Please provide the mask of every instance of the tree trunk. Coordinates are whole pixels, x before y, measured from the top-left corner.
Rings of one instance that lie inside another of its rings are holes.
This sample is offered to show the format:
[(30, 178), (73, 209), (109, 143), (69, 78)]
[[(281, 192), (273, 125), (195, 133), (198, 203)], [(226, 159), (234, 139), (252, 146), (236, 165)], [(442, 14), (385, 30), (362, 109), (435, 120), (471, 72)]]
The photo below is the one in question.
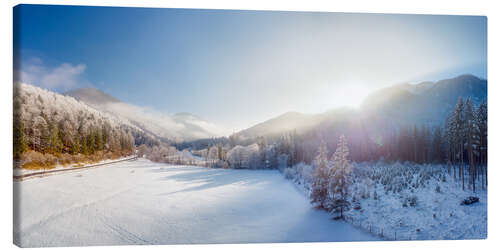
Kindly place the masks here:
[(463, 143), (461, 143), (460, 150), (460, 163), (462, 182), (462, 189), (465, 190), (465, 184), (464, 171), (464, 167), (463, 150)]

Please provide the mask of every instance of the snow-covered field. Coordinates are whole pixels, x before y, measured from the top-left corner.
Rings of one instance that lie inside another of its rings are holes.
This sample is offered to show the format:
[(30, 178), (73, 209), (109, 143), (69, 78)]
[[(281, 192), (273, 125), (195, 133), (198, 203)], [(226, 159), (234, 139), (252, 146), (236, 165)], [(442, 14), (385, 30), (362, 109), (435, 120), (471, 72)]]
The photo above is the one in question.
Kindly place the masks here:
[(132, 162), (123, 162), (108, 166), (79, 172), (32, 179), (13, 183), (16, 194), (14, 202), (15, 218), (14, 241), (23, 247), (103, 245), (144, 244), (234, 243), (280, 242), (362, 241), (379, 239), (344, 222), (332, 221), (327, 213), (313, 209), (307, 198), (277, 171), (267, 170), (228, 170), (186, 166), (172, 166), (142, 159)]
[[(345, 213), (346, 220), (353, 225), (389, 240), (442, 240), (465, 239), (485, 239), (487, 235), (487, 190), (483, 190), (478, 182), (477, 190), (473, 192), (466, 181), (466, 189), (462, 191), (461, 182), (447, 172), (447, 167), (442, 165), (422, 165), (393, 163), (389, 164), (380, 162), (355, 164), (354, 170), (356, 178), (349, 190), (349, 200), (352, 204), (351, 209)], [(312, 166), (301, 164), (285, 171), (285, 177), (292, 180), (308, 196), (310, 188), (312, 175)], [(479, 202), (469, 205), (460, 205), (461, 201), (470, 196), (479, 197)]]
[[(478, 183), (477, 189), (474, 193), (465, 180), (467, 188), (463, 191), (459, 180), (455, 181), (452, 175), (447, 173), (445, 165), (407, 165), (395, 164), (389, 165), (381, 164), (357, 166), (361, 168), (370, 169), (367, 176), (359, 178), (361, 183), (358, 187), (358, 194), (365, 193), (363, 186), (367, 187), (371, 192), (366, 199), (358, 198), (361, 209), (357, 210), (352, 210), (348, 213), (354, 224), (361, 223), (364, 228), (371, 227), (374, 232), (384, 231), (384, 237), (389, 239), (406, 240), (442, 240), (465, 239), (485, 239), (487, 235), (487, 190), (483, 190)], [(479, 202), (469, 205), (460, 205), (461, 202), (469, 196), (479, 197)], [(373, 198), (376, 191), (377, 199)], [(400, 174), (408, 176), (405, 179)], [(411, 204), (410, 200), (414, 200), (414, 204)]]

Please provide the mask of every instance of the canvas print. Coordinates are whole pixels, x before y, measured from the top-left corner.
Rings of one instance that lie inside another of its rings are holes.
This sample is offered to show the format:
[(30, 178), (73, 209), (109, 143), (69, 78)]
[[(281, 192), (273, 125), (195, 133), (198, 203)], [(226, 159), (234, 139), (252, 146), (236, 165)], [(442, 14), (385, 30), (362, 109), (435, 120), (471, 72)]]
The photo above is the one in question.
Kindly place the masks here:
[(13, 240), (19, 247), (42, 247), (122, 245), (324, 242), (357, 241), (458, 240), (487, 238), (488, 171), (487, 84), (487, 18), (483, 16), (428, 15), (230, 10), (104, 7), (51, 5), (19, 5), (14, 7), (13, 152), (14, 217)]

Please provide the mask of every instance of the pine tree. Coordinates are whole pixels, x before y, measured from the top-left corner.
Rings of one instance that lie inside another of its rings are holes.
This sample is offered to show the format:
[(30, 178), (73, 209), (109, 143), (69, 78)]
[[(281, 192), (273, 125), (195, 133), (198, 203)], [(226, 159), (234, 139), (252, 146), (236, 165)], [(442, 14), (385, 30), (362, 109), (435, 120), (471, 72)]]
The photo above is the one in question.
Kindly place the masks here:
[(443, 161), (443, 154), (441, 128), (442, 127), (437, 126), (436, 127), (434, 130), (434, 132), (432, 144), (433, 158), (432, 160), (436, 163), (442, 163)]
[(51, 123), (51, 129), (49, 143), (49, 152), (54, 153), (60, 153), (62, 148), (62, 143), (59, 136), (59, 132), (57, 124)]
[(477, 174), (477, 170), (475, 165), (474, 158), (480, 153), (476, 152), (479, 147), (479, 129), (476, 123), (476, 119), (473, 105), (472, 100), (468, 98), (465, 105), (464, 115), (465, 121), (465, 131), (468, 157), (469, 167), (469, 179), (472, 184), (473, 192), (475, 192), (475, 183)]
[(431, 156), (431, 149), (432, 141), (431, 130), (429, 126), (427, 126), (426, 128), (425, 126), (424, 141), (424, 148), (423, 148), (425, 156), (424, 162), (428, 163), (432, 161)]
[(76, 154), (80, 153), (80, 143), (79, 136), (77, 135), (74, 140), (71, 146), (71, 154)]
[(346, 140), (344, 135), (341, 135), (338, 143), (336, 151), (334, 155), (333, 165), (331, 169), (329, 174), (330, 178), (329, 187), (329, 197), (332, 201), (333, 209), (336, 211), (340, 211), (340, 217), (344, 218), (343, 217), (343, 211), (348, 209), (347, 208), (351, 205), (346, 198), (348, 192), (348, 188), (350, 184), (350, 179), (349, 177), (352, 170), (352, 166), (348, 160), (349, 151)]
[(20, 159), (22, 154), (26, 151), (26, 146), (24, 132), (24, 127), (23, 122), (19, 114), (15, 114), (18, 112), (14, 113), (13, 126), (13, 156), (15, 160)]
[(318, 150), (318, 153), (315, 159), (315, 170), (313, 174), (313, 178), (314, 180), (312, 184), (310, 197), (311, 199), (311, 203), (316, 204), (321, 208), (327, 208), (326, 204), (327, 200), (329, 180), (328, 151), (327, 150), (326, 143), (322, 142)]
[(104, 147), (103, 138), (102, 134), (101, 129), (100, 130), (98, 126), (98, 128), (96, 128), (96, 131), (94, 135), (95, 139), (94, 138), (96, 145), (96, 150), (98, 151), (102, 151)]
[(88, 154), (92, 155), (95, 151), (95, 137), (93, 135), (93, 131), (91, 130), (89, 134), (86, 137), (86, 143)]
[(13, 93), (13, 158), (16, 160), (20, 159), (22, 154), (26, 151), (27, 147), (25, 139), (25, 131), (24, 124), (21, 113), (23, 108), (21, 106), (22, 102), (21, 98), (19, 94), (19, 90), (17, 86), (14, 86)]
[(259, 150), (259, 158), (260, 164), (262, 167), (266, 167), (266, 146), (267, 144), (264, 137), (258, 137), (257, 140), (257, 142)]
[(417, 125), (414, 125), (412, 141), (413, 149), (413, 162), (418, 162), (417, 156), (418, 140), (419, 137), (418, 132)]
[(464, 140), (465, 136), (464, 132), (465, 130), (464, 105), (463, 100), (460, 96), (455, 107), (453, 114), (452, 123), (455, 127), (454, 128), (454, 136), (455, 140), (454, 140), (457, 145), (458, 159), (460, 161), (459, 172), (459, 176), (462, 181), (462, 189), (465, 190), (464, 164), (464, 159), (463, 155), (464, 147)]
[(455, 182), (456, 180), (456, 144), (457, 138), (455, 137), (456, 133), (456, 127), (458, 127), (454, 124), (455, 120), (454, 117), (453, 112), (447, 116), (445, 124), (445, 133), (446, 141), (448, 148), (448, 165), (452, 165), (453, 169), (453, 175)]
[(487, 164), (486, 166), (487, 160), (487, 104), (483, 101), (478, 107), (475, 116), (477, 126), (478, 124), (479, 147), (479, 165), (481, 172), (482, 179), (481, 184), (484, 191), (485, 183), (487, 186)]
[(34, 127), (34, 137), (36, 141), (35, 140), (34, 146), (35, 144), (34, 150), (42, 153), (46, 153), (49, 149), (50, 141), (49, 142), (50, 137), (50, 133), (46, 119), (44, 118), (43, 111), (41, 115), (35, 118)]

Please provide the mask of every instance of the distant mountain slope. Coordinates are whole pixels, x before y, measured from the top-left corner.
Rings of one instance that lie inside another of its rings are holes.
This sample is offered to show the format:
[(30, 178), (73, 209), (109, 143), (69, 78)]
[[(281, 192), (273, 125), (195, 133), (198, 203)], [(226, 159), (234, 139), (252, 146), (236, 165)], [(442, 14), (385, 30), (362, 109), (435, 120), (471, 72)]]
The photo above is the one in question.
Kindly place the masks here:
[(101, 111), (113, 114), (127, 120), (147, 133), (156, 138), (168, 141), (177, 141), (192, 140), (220, 136), (222, 131), (218, 126), (189, 113), (179, 113), (172, 116), (162, 113), (125, 103), (112, 96), (94, 88), (85, 88), (74, 90), (64, 94), (73, 97)]
[(371, 130), (383, 127), (405, 124), (420, 124), (425, 123), (429, 125), (442, 123), (448, 113), (452, 110), (460, 96), (464, 98), (470, 97), (476, 105), (487, 98), (487, 81), (472, 75), (462, 75), (457, 77), (436, 82), (424, 82), (417, 84), (404, 83), (381, 89), (374, 92), (366, 98), (358, 110), (350, 109), (335, 109), (321, 114), (303, 114), (296, 112), (289, 112), (256, 125), (235, 134), (238, 139), (250, 139), (259, 136), (268, 136), (295, 130), (299, 133), (315, 128), (327, 129), (342, 123), (346, 125), (353, 124), (362, 124)]
[(236, 134), (242, 139), (246, 139), (261, 135), (269, 135), (278, 134), (299, 129), (299, 130), (308, 128), (316, 124), (316, 121), (319, 117), (316, 115), (307, 114), (303, 114), (298, 112), (289, 112), (268, 120), (251, 127)]
[(417, 123), (441, 123), (445, 118), (448, 113), (452, 110), (460, 96), (464, 98), (471, 98), (476, 105), (482, 101), (487, 99), (487, 81), (472, 75), (462, 75), (457, 77), (438, 81), (434, 83), (430, 82), (425, 82), (414, 85), (398, 85), (380, 90), (375, 92), (366, 98), (361, 108), (362, 111), (370, 111), (398, 122)]
[[(49, 136), (53, 136), (54, 131), (59, 131), (56, 138), (61, 140), (60, 152), (71, 152), (79, 150), (81, 137), (87, 136), (93, 133), (104, 133), (105, 129), (114, 136), (122, 136), (130, 134), (138, 142), (140, 141), (151, 144), (156, 142), (151, 138), (148, 138), (141, 129), (132, 124), (127, 120), (111, 114), (97, 110), (89, 105), (72, 97), (63, 95), (31, 85), (17, 82), (14, 86), (14, 103), (18, 104), (13, 112), (20, 114), (20, 120), (24, 126), (26, 138), (26, 142), (32, 150), (43, 152), (47, 151), (46, 148), (50, 145), (55, 148), (56, 142), (47, 142)], [(109, 143), (117, 143), (118, 137), (109, 139)], [(110, 151), (113, 147), (105, 144), (105, 147), (109, 146)]]
[(121, 102), (121, 101), (112, 96), (101, 91), (95, 88), (80, 88), (82, 89), (73, 90), (66, 93), (64, 94), (66, 95), (74, 97), (76, 99), (91, 105), (102, 105), (108, 103), (114, 103)]

